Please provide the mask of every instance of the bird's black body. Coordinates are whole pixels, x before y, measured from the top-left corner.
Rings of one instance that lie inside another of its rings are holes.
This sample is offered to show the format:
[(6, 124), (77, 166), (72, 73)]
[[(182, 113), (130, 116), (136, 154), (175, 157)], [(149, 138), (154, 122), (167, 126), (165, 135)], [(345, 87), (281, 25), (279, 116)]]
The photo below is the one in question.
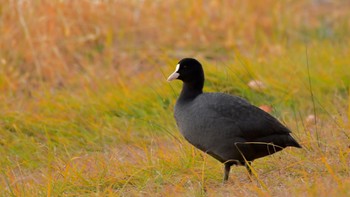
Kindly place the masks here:
[(196, 59), (186, 58), (179, 62), (177, 69), (167, 80), (179, 79), (183, 81), (183, 87), (180, 95), (176, 103), (174, 115), (179, 129), (182, 134), (191, 144), (225, 164), (225, 175), (224, 180), (228, 180), (228, 175), (231, 165), (246, 165), (250, 171), (247, 162), (251, 162), (256, 159), (272, 154), (279, 151), (288, 146), (301, 147), (291, 135), (291, 131), (269, 114), (259, 108), (252, 105), (247, 101), (239, 97), (221, 93), (203, 93), (204, 73), (201, 65)]

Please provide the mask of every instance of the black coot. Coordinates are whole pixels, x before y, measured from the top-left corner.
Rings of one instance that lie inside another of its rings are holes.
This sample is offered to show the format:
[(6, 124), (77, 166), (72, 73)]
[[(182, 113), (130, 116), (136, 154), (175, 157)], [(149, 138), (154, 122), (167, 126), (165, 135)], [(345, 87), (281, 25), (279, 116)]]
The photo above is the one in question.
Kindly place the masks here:
[(197, 60), (190, 58), (185, 58), (179, 62), (174, 73), (169, 76), (168, 81), (178, 79), (183, 81), (183, 87), (180, 95), (176, 103), (174, 115), (179, 129), (182, 134), (192, 145), (217, 159), (225, 165), (224, 172), (224, 182), (228, 179), (231, 165), (245, 165), (251, 174), (250, 162), (258, 158), (273, 154), (289, 146), (301, 148), (297, 141), (290, 135), (291, 131), (269, 114), (257, 107), (252, 105), (247, 101), (242, 98), (222, 93), (203, 93), (204, 77), (204, 73), (201, 65)]

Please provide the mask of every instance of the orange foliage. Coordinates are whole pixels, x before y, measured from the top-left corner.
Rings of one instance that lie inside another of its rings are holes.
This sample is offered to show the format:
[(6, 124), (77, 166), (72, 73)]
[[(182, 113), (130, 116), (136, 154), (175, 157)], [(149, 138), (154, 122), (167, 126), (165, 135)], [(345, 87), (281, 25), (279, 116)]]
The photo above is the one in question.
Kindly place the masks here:
[(92, 73), (97, 76), (102, 73), (115, 71), (121, 68), (126, 72), (134, 72), (154, 65), (154, 62), (162, 62), (162, 56), (173, 53), (176, 59), (181, 55), (174, 52), (184, 50), (197, 51), (206, 47), (206, 51), (221, 49), (229, 50), (236, 49), (244, 52), (253, 45), (259, 44), (259, 50), (263, 53), (274, 53), (276, 46), (285, 39), (300, 39), (296, 34), (302, 27), (315, 28), (321, 25), (324, 21), (331, 25), (344, 19), (350, 4), (342, 1), (275, 1), (271, 0), (263, 1), (235, 1), (227, 0), (177, 1), (173, 0), (163, 1), (129, 1), (125, 0), (115, 1), (92, 0), (72, 1), (48, 1), (44, 0), (34, 1), (12, 1), (1, 2), (1, 21), (0, 58), (7, 62), (5, 66), (11, 66), (34, 81), (38, 79), (55, 84), (62, 83), (78, 73)]

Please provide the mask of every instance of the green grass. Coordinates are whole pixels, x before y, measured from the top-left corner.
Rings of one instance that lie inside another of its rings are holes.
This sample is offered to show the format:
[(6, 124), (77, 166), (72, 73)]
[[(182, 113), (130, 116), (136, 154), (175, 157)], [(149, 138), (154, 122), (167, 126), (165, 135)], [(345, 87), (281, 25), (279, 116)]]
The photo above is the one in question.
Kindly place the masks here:
[[(350, 125), (349, 121), (350, 113), (350, 52), (348, 3), (337, 1), (328, 4), (317, 1), (267, 1), (263, 4), (256, 1), (212, 1), (199, 7), (197, 1), (146, 3), (141, 5), (136, 2), (106, 2), (94, 4), (88, 1), (77, 3), (46, 1), (37, 1), (30, 3), (7, 3), (0, 6), (0, 15), (2, 32), (0, 56), (0, 195), (6, 196), (248, 196), (350, 196)], [(273, 106), (272, 114), (287, 125), (304, 148), (300, 149), (288, 148), (284, 151), (253, 162), (254, 176), (251, 182), (244, 167), (232, 168), (229, 183), (222, 185), (223, 165), (191, 146), (178, 132), (173, 115), (173, 107), (182, 86), (178, 80), (169, 84), (166, 80), (181, 57), (195, 56), (203, 63), (206, 74), (205, 91), (220, 91), (244, 97), (257, 106), (266, 105)], [(253, 90), (246, 85), (252, 80), (262, 81), (267, 88), (259, 91)], [(311, 114), (316, 115), (316, 122), (306, 120)]]
[[(234, 168), (229, 182), (226, 186), (221, 185), (222, 167), (218, 162), (194, 149), (182, 138), (177, 130), (172, 116), (173, 106), (181, 87), (181, 82), (168, 83), (159, 73), (171, 73), (175, 64), (170, 65), (162, 70), (153, 69), (142, 81), (136, 76), (129, 77), (128, 82), (96, 81), (95, 86), (72, 90), (66, 89), (52, 91), (46, 88), (36, 91), (30, 96), (18, 99), (22, 106), (3, 108), (1, 134), (1, 154), (2, 178), (3, 195), (74, 195), (78, 194), (121, 195), (134, 195), (155, 193), (162, 195), (177, 192), (187, 195), (225, 195), (232, 191), (245, 195), (285, 195), (291, 192), (297, 195), (316, 195), (330, 192), (336, 195), (347, 195), (350, 187), (349, 176), (349, 147), (348, 130), (349, 74), (343, 65), (350, 63), (350, 59), (346, 55), (329, 48), (327, 44), (310, 45), (309, 56), (305, 56), (304, 47), (293, 48), (293, 56), (266, 57), (266, 62), (258, 63), (255, 59), (238, 56), (231, 62), (221, 62), (203, 61), (207, 75), (206, 90), (227, 92), (245, 97), (257, 105), (268, 104), (274, 107), (273, 114), (288, 125), (305, 148), (303, 150), (289, 149), (273, 156), (256, 161), (253, 166), (257, 173), (256, 180), (249, 181), (244, 168)], [(315, 100), (317, 124), (305, 123), (305, 117), (313, 112), (313, 104), (309, 90), (306, 58), (309, 58), (311, 82)], [(251, 90), (246, 84), (252, 78), (262, 80), (267, 86), (266, 91), (258, 92)], [(327, 56), (322, 54), (332, 54), (333, 61)]]

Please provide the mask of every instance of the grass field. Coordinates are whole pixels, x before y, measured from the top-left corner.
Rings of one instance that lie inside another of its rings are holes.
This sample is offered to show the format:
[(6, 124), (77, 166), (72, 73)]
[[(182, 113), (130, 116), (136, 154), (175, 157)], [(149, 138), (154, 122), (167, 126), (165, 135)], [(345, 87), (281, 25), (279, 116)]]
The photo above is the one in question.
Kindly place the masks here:
[[(350, 2), (343, 0), (246, 1), (216, 0), (163, 1), (139, 0), (83, 0), (79, 1), (57, 0), (0, 0), (0, 195), (5, 196), (350, 196), (350, 11)], [(195, 149), (183, 139), (176, 127), (173, 115), (173, 107), (181, 87), (181, 82), (166, 83), (166, 77), (174, 70), (178, 60), (184, 57), (195, 57), (203, 63), (206, 75), (205, 91), (220, 91), (244, 97), (256, 105), (268, 105), (273, 107), (272, 114), (288, 126), (304, 148), (300, 149), (289, 148), (272, 156), (256, 160), (253, 164), (254, 176), (251, 182), (244, 167), (232, 168), (229, 183), (222, 185), (223, 166), (219, 162)], [(261, 80), (267, 87), (263, 90), (253, 90), (247, 85), (250, 80)]]

